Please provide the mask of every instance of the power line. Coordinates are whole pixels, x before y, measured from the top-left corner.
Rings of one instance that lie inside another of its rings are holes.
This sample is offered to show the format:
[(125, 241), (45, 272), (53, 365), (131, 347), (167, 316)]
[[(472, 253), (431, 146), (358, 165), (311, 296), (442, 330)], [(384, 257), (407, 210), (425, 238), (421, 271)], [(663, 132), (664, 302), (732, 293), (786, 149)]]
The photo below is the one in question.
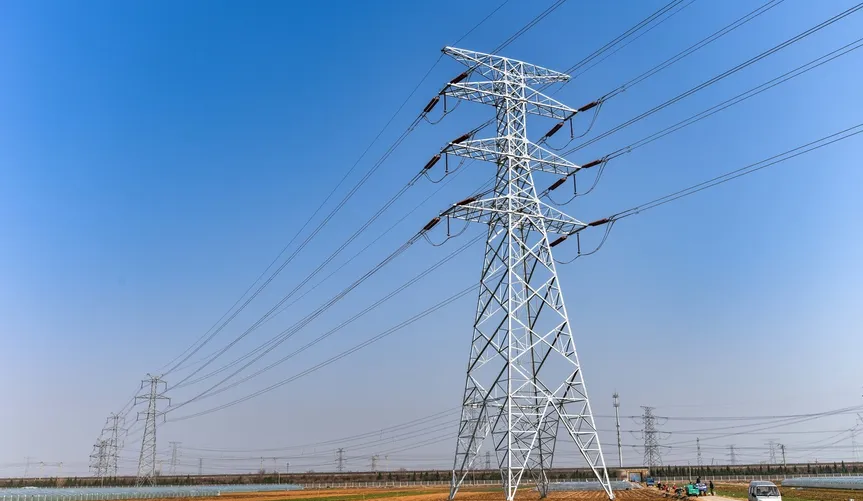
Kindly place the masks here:
[(617, 132), (709, 86), (789, 46), (854, 13), (863, 8), (863, 2), (834, 16), (829, 19), (818, 24), (743, 62), (666, 101), (637, 116), (566, 151), (565, 156), (580, 150)]
[(193, 414), (170, 419), (169, 422), (181, 421), (208, 414), (247, 401), (319, 370), (394, 333), (415, 322), (441, 309), (471, 292), (477, 290), (475, 285), (462, 290), (429, 308), (398, 324), (349, 349), (343, 351), (314, 366), (253, 393), (213, 408)]
[(777, 164), (857, 135), (863, 132), (863, 123), (862, 123), (823, 137), (816, 140), (729, 172), (656, 199), (611, 216), (608, 221), (613, 222), (660, 206), (670, 202), (696, 193), (768, 167)]
[(770, 10), (783, 2), (785, 0), (770, 0), (765, 3), (717, 31), (683, 50), (628, 81), (604, 96), (604, 100), (610, 98), (631, 88), (688, 56), (705, 47)]
[[(192, 357), (245, 308), (293, 259), (317, 234), (362, 186), (368, 179), (396, 149), (421, 121), (426, 112), (421, 113), (407, 128), (386, 151), (383, 155), (335, 207), (266, 281), (235, 311), (231, 313), (244, 298), (287, 251), (305, 229), (335, 194), (382, 136), (436, 67), (442, 55), (431, 66), (364, 150), (359, 157), (275, 258), (268, 266), (216, 323), (188, 348), (164, 367), (171, 366), (162, 375), (173, 372)], [(566, 0), (558, 0), (552, 8), (546, 10), (504, 42), (500, 47), (505, 47), (525, 33)], [(501, 4), (464, 34), (459, 40), (467, 36), (494, 15), (508, 0)]]

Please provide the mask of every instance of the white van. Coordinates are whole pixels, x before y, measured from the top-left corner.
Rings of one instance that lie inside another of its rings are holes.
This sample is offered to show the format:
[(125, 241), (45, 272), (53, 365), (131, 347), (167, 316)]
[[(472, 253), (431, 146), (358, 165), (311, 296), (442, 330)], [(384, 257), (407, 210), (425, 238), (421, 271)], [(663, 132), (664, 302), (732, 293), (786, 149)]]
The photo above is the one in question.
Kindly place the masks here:
[(749, 484), (748, 501), (781, 501), (781, 495), (779, 489), (774, 483), (767, 481), (753, 481)]

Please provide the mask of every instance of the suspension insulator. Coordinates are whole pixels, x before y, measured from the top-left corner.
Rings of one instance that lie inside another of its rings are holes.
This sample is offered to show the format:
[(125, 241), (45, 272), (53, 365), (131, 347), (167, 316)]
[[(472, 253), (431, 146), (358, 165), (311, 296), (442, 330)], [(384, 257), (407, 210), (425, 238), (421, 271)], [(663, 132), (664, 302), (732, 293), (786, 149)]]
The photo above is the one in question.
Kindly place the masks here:
[(566, 176), (559, 179), (548, 188), (549, 192), (550, 191), (554, 190), (560, 186), (566, 181), (567, 177)]
[(479, 198), (477, 196), (473, 196), (465, 199), (456, 203), (455, 205), (464, 205), (475, 201)]
[(557, 239), (550, 243), (550, 247), (554, 247), (558, 245), (564, 241), (568, 238), (568, 235), (564, 235), (557, 238)]
[(562, 121), (558, 123), (553, 127), (545, 134), (544, 138), (548, 138), (550, 137), (557, 132), (563, 127), (564, 123), (563, 121)]
[(585, 164), (580, 167), (584, 169), (592, 167), (600, 164), (604, 161), (602, 159), (599, 159), (592, 161)]
[(432, 168), (441, 158), (441, 154), (437, 154), (431, 158), (423, 168), (423, 170), (428, 170)]
[(605, 224), (609, 222), (609, 218), (604, 218), (588, 223), (588, 227), (593, 227)]
[(449, 83), (451, 84), (455, 84), (460, 82), (467, 78), (469, 73), (467, 70), (456, 77), (452, 79)]
[(441, 218), (440, 217), (436, 217), (431, 220), (424, 226), (422, 231), (428, 231), (434, 227), (435, 225), (439, 223)]
[(581, 112), (583, 112), (591, 109), (595, 107), (599, 104), (599, 101), (593, 101), (583, 106), (576, 111)]
[(472, 133), (467, 133), (450, 142), (453, 144), (457, 144), (461, 143), (465, 141), (471, 137)]
[(423, 111), (423, 113), (429, 113), (437, 105), (440, 100), (440, 96), (435, 96), (435, 97), (430, 100), (430, 101), (426, 106)]

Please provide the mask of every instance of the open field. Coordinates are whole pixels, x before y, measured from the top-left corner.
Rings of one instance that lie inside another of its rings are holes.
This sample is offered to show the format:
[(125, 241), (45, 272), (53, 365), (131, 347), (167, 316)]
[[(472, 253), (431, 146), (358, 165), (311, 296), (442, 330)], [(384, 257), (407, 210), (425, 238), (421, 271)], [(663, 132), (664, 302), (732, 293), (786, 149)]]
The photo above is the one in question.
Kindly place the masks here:
[[(264, 493), (230, 494), (214, 498), (196, 498), (197, 501), (370, 501), (381, 499), (392, 501), (446, 501), (449, 491), (446, 487), (437, 488), (420, 487), (403, 489), (339, 489), (307, 490), (279, 493)], [(486, 488), (467, 488), (460, 490), (456, 499), (466, 501), (503, 501), (504, 495), (500, 488)], [(547, 499), (554, 501), (603, 501), (607, 499), (603, 491), (557, 491), (550, 493)], [(620, 491), (615, 494), (620, 501), (659, 501), (664, 498), (658, 491), (651, 489), (637, 489), (639, 490)], [(529, 486), (517, 493), (517, 500), (538, 501), (539, 494)]]

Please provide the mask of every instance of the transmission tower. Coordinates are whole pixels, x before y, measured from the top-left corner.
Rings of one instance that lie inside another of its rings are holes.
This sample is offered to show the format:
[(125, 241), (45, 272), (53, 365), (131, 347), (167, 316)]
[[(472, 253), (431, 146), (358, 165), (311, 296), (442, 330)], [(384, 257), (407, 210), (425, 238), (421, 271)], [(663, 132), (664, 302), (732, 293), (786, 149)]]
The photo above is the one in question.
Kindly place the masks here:
[(169, 445), (171, 449), (170, 472), (170, 475), (176, 475), (176, 468), (178, 460), (178, 453), (181, 442), (171, 441)]
[(769, 455), (768, 463), (772, 465), (777, 463), (776, 452), (776, 445), (777, 445), (775, 440), (772, 439), (768, 441)]
[(339, 448), (336, 452), (337, 452), (337, 471), (340, 473), (344, 472), (344, 466), (345, 462), (344, 455), (344, 450), (343, 448)]
[(786, 446), (783, 444), (779, 444), (779, 447), (781, 451), (783, 467), (787, 466), (786, 459)]
[(730, 463), (732, 466), (736, 465), (735, 445), (730, 445), (729, 448)]
[(703, 461), (700, 443), (700, 437), (697, 437), (696, 441), (697, 451), (697, 465), (699, 468), (703, 466)]
[(659, 433), (656, 429), (656, 418), (653, 413), (654, 407), (642, 406), (643, 412), (642, 418), (643, 426), (644, 450), (644, 465), (650, 468), (657, 467), (662, 465), (659, 442)]
[(371, 456), (370, 466), (372, 472), (376, 472), (377, 470), (377, 464), (379, 457), (377, 454)]
[(93, 448), (93, 452), (90, 456), (90, 468), (94, 476), (104, 482), (104, 477), (108, 475), (108, 456), (109, 440), (99, 438)]
[(166, 382), (159, 377), (148, 374), (148, 379), (142, 381), (141, 389), (142, 393), (135, 397), (136, 402), (147, 402), (147, 410), (138, 414), (139, 421), (143, 417), (145, 423), (136, 479), (136, 485), (140, 486), (145, 484), (152, 485), (156, 474), (156, 425), (159, 417), (164, 415), (158, 408), (158, 401), (170, 399), (162, 394), (166, 389)]
[(856, 439), (857, 431), (857, 426), (849, 430), (850, 433), (852, 454), (855, 462), (859, 462), (859, 456), (857, 443)]
[(485, 469), (488, 471), (492, 470), (491, 469), (491, 456), (490, 451), (486, 451), (485, 454)]
[(103, 428), (103, 435), (107, 436), (106, 467), (106, 474), (109, 478), (118, 476), (119, 453), (123, 446), (123, 438), (126, 431), (124, 427), (125, 419), (123, 416), (112, 413), (107, 419), (105, 426)]
[(617, 442), (619, 465), (619, 467), (623, 468), (622, 451), (622, 447), (620, 426), (619, 409), (620, 406), (619, 395), (616, 391), (613, 394), (613, 404), (615, 411)]
[[(582, 168), (528, 140), (526, 126), (528, 113), (566, 121), (578, 112), (528, 87), (566, 81), (570, 76), (516, 60), (446, 46), (442, 51), (470, 68), (440, 91), (445, 96), (492, 105), (496, 110), (497, 137), (475, 140), (471, 132), (449, 143), (441, 154), (495, 162), (497, 168), (493, 189), (486, 195), (470, 197), (456, 204), (439, 216), (487, 224), (487, 240), (455, 454), (450, 499), (454, 497), (469, 471), (474, 468), (483, 442), (490, 434), (500, 466), (506, 499), (513, 500), (524, 473), (528, 472), (543, 498), (547, 495), (548, 476), (561, 423), (611, 500), (613, 495), (557, 275), (551, 247), (589, 226), (539, 201), (532, 177), (536, 171), (568, 176)], [(560, 236), (552, 243), (549, 234)], [(434, 218), (427, 229), (441, 219)]]

